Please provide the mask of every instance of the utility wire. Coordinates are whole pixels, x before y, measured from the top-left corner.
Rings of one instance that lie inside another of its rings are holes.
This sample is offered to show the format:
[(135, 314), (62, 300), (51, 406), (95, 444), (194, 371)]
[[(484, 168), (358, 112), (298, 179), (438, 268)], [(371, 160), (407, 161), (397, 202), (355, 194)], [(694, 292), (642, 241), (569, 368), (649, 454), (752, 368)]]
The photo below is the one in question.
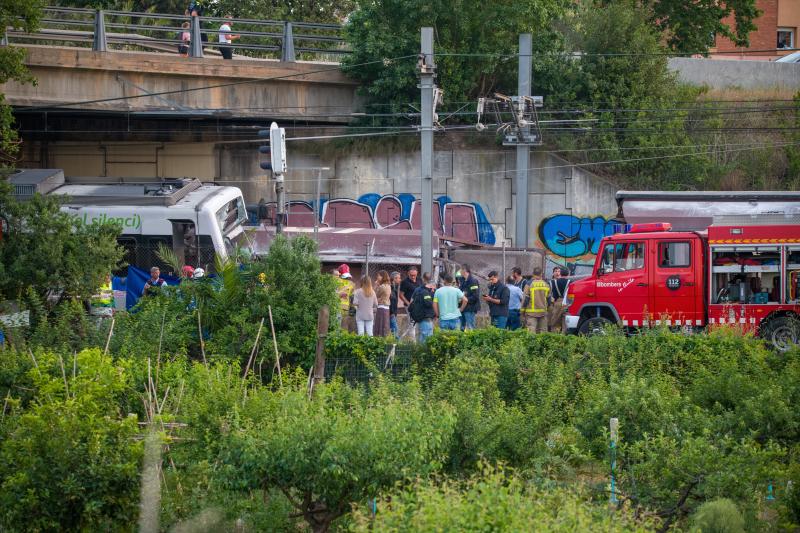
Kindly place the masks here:
[[(653, 52), (604, 52), (557, 51), (553, 52), (541, 52), (530, 54), (526, 54), (510, 53), (506, 54), (500, 53), (467, 53), (437, 52), (433, 54), (436, 57), (492, 58), (505, 59), (512, 59), (522, 57), (544, 57), (551, 56), (580, 58), (585, 57), (689, 57), (697, 55), (703, 55), (703, 52), (685, 52), (667, 51), (655, 53)], [(785, 49), (771, 48), (765, 49), (753, 49), (729, 51), (721, 51), (713, 52), (714, 55), (734, 55), (757, 54), (773, 53), (786, 51)], [(706, 59), (705, 55), (701, 59)]]
[[(593, 166), (616, 164), (668, 159), (701, 155), (711, 155), (724, 153), (739, 152), (759, 149), (762, 147), (740, 147), (731, 149), (719, 150), (701, 151), (646, 157), (629, 158), (591, 162), (577, 163), (568, 163), (561, 165), (553, 165), (529, 168), (529, 171), (544, 171), (552, 169)], [(512, 173), (517, 172), (513, 169), (506, 169), (497, 171), (486, 171), (467, 173), (459, 173), (458, 176), (482, 176)], [(367, 179), (361, 181), (392, 181), (401, 179), (405, 181), (418, 179), (422, 176), (405, 176), (401, 177), (387, 177)], [(773, 145), (776, 147), (799, 146), (800, 142), (789, 142)], [(308, 181), (309, 182), (316, 181), (316, 178), (303, 179), (301, 178), (292, 178), (291, 181), (302, 182)], [(236, 180), (214, 180), (219, 182), (222, 181), (237, 182)], [(254, 183), (252, 180), (241, 180), (240, 182)], [(558, 151), (553, 151), (549, 153), (558, 153)]]

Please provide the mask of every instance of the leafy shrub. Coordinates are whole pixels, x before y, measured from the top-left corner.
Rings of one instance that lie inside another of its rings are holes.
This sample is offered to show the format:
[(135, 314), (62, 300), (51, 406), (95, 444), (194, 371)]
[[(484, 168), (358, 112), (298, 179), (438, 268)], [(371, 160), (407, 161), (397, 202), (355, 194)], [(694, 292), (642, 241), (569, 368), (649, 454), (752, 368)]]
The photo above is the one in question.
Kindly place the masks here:
[(352, 502), (361, 502), (402, 480), (431, 474), (439, 469), (446, 456), (455, 421), (451, 409), (439, 402), (428, 402), (416, 385), (397, 386), (377, 385), (368, 395), (337, 382), (317, 387), (311, 400), (307, 395), (303, 382), (271, 392), (263, 390), (252, 394), (233, 423), (219, 458), (224, 467), (224, 487), (231, 490), (264, 490), (274, 487), (283, 491), (314, 531), (325, 531), (332, 521), (348, 512)]
[(735, 503), (727, 498), (722, 498), (710, 501), (701, 505), (694, 514), (691, 519), (692, 531), (699, 533), (744, 533), (745, 529), (745, 522)]
[(377, 513), (373, 516), (357, 508), (354, 512), (353, 530), (359, 532), (378, 531), (387, 532), (443, 531), (479, 532), (483, 531), (504, 532), (533, 531), (566, 532), (585, 531), (634, 532), (656, 531), (652, 522), (637, 522), (628, 511), (610, 514), (605, 505), (593, 503), (582, 493), (563, 489), (542, 490), (536, 488), (511, 472), (484, 467), (483, 471), (464, 482), (445, 480), (438, 483), (424, 479), (409, 487), (396, 489), (382, 496), (377, 503)]
[(679, 437), (661, 435), (647, 436), (632, 444), (621, 446), (619, 455), (626, 464), (621, 470), (619, 489), (637, 503), (647, 507), (663, 510), (664, 516), (672, 519), (691, 512), (698, 503), (722, 497), (727, 497), (752, 510), (765, 494), (769, 481), (781, 476), (781, 469), (778, 465), (785, 452), (774, 444), (761, 445), (751, 439), (738, 439), (714, 435), (709, 430), (699, 434)]
[(37, 401), (28, 409), (16, 414), (4, 423), (0, 456), (0, 525), (7, 531), (36, 531), (131, 530), (137, 515), (139, 481), (138, 466), (141, 455), (141, 444), (135, 440), (138, 431), (136, 417), (119, 417), (117, 395), (128, 386), (124, 372), (95, 350), (78, 353), (75, 361), (76, 375), (62, 374), (56, 357), (40, 357), (37, 368), (30, 369), (31, 379), (37, 391)]

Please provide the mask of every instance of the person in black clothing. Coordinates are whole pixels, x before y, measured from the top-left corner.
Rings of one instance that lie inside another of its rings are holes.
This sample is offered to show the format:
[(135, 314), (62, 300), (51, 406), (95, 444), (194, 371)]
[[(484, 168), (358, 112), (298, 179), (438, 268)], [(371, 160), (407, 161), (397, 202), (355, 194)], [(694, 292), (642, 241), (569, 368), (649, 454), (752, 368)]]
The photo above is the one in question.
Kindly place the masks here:
[(418, 271), (416, 267), (412, 267), (408, 270), (407, 277), (401, 283), (399, 289), (399, 297), (406, 307), (409, 307), (415, 289), (423, 285), (423, 282), (418, 277)]
[(568, 271), (561, 267), (554, 267), (551, 280), (549, 281), (550, 293), (550, 299), (548, 313), (548, 321), (549, 331), (554, 332), (561, 332), (563, 320), (567, 310), (562, 303), (569, 284)]
[(433, 334), (433, 320), (436, 316), (433, 304), (433, 296), (436, 288), (435, 283), (432, 283), (430, 274), (426, 272), (422, 277), (422, 284), (413, 291), (409, 308), (409, 314), (411, 318), (418, 326), (418, 338), (419, 342), (424, 342), (427, 338)]
[(393, 271), (390, 276), (391, 282), (390, 309), (390, 330), (396, 338), (398, 334), (397, 315), (398, 307), (399, 289), (401, 280), (401, 276), (399, 272)]
[(460, 289), (467, 298), (468, 302), (462, 313), (463, 322), (462, 329), (467, 330), (475, 329), (475, 317), (480, 309), (480, 288), (478, 280), (472, 276), (470, 266), (465, 264), (461, 267), (461, 272), (463, 279), (460, 285)]
[[(205, 8), (204, 3), (200, 2), (196, 0), (191, 0), (184, 14), (187, 16), (195, 17), (193, 16), (203, 17)], [(208, 34), (201, 32), (201, 41), (205, 43), (208, 41)]]
[[(511, 271), (511, 276), (513, 285), (514, 285), (522, 290), (523, 295), (526, 295), (528, 292), (528, 288), (530, 284), (530, 280), (522, 276), (521, 268), (514, 266)], [(522, 313), (520, 319), (520, 327), (526, 328), (527, 324), (527, 314)]]
[(489, 284), (489, 294), (483, 296), (484, 300), (488, 303), (492, 325), (500, 329), (505, 329), (507, 324), (508, 314), (508, 306), (510, 294), (506, 285), (499, 280), (497, 271), (490, 271), (487, 277)]

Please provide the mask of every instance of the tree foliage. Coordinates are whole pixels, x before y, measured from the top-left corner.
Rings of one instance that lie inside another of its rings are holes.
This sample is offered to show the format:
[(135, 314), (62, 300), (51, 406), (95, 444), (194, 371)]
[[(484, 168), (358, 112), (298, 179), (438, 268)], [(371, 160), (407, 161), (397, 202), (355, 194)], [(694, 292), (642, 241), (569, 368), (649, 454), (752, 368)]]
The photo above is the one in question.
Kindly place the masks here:
[[(6, 1), (0, 3), (0, 27), (5, 32), (6, 28), (18, 28), (28, 32), (34, 31), (38, 26), (44, 2), (40, 0), (21, 0), (12, 2)], [(13, 81), (24, 83), (33, 83), (34, 81), (24, 64), (25, 50), (3, 45), (0, 49), (0, 85)], [(14, 120), (10, 106), (6, 104), (4, 95), (0, 92), (0, 170), (9, 163), (13, 162), (17, 150), (18, 138), (14, 125)]]
[(496, 532), (541, 531), (570, 533), (576, 531), (636, 532), (653, 531), (655, 523), (637, 521), (629, 510), (610, 515), (602, 503), (592, 502), (590, 498), (580, 492), (566, 489), (543, 490), (528, 482), (516, 473), (484, 465), (482, 471), (463, 482), (448, 480), (439, 483), (423, 480), (409, 487), (396, 489), (379, 500), (377, 513), (372, 517), (362, 509), (356, 509), (353, 531), (364, 532), (376, 531), (396, 533), (422, 531)]
[(417, 58), (420, 51), (420, 28), (427, 25), (434, 28), (437, 83), (445, 92), (445, 103), (455, 108), (479, 97), (489, 95), (496, 91), (513, 94), (516, 86), (516, 61), (503, 57), (517, 53), (518, 33), (532, 33), (536, 36), (534, 54), (551, 52), (558, 49), (560, 41), (551, 24), (563, 14), (568, 3), (561, 0), (534, 0), (493, 2), (490, 10), (483, 3), (473, 0), (438, 0), (431, 2), (416, 0), (379, 0), (361, 3), (349, 18), (346, 27), (346, 35), (353, 53), (342, 60), (345, 71), (360, 82), (374, 113), (409, 113), (414, 111), (413, 103), (418, 101)]
[(637, 0), (638, 4), (648, 10), (650, 23), (662, 32), (670, 48), (679, 52), (692, 54), (705, 53), (714, 45), (714, 36), (728, 37), (736, 46), (749, 46), (749, 34), (757, 29), (756, 22), (761, 13), (756, 4), (756, 0), (722, 0), (691, 2), (680, 0)]
[(335, 383), (315, 388), (313, 399), (308, 397), (303, 382), (300, 387), (284, 389), (255, 398), (246, 405), (227, 441), (222, 454), (223, 464), (228, 465), (228, 486), (242, 491), (277, 487), (283, 491), (314, 531), (326, 531), (332, 521), (348, 512), (352, 502), (362, 502), (399, 481), (427, 476), (437, 471), (445, 458), (453, 425), (453, 417), (446, 405), (428, 402), (419, 390), (409, 387), (400, 394), (387, 386), (379, 386), (366, 395), (345, 385)]
[(110, 273), (119, 266), (124, 251), (117, 244), (116, 239), (122, 229), (114, 222), (85, 224), (78, 219), (60, 210), (60, 202), (56, 197), (37, 195), (27, 201), (18, 201), (12, 196), (10, 184), (0, 182), (0, 216), (7, 222), (8, 230), (0, 242), (0, 297), (19, 300), (29, 287), (41, 296), (51, 289), (62, 289), (68, 296), (87, 297), (92, 295)]
[(118, 396), (127, 385), (125, 374), (97, 350), (74, 354), (75, 376), (62, 377), (59, 360), (54, 354), (40, 354), (38, 366), (29, 370), (30, 378), (37, 391), (36, 400), (29, 408), (12, 413), (0, 426), (0, 527), (6, 531), (41, 531), (130, 530), (138, 499), (138, 465), (142, 446), (133, 439), (138, 430), (135, 417), (128, 417), (118, 411)]

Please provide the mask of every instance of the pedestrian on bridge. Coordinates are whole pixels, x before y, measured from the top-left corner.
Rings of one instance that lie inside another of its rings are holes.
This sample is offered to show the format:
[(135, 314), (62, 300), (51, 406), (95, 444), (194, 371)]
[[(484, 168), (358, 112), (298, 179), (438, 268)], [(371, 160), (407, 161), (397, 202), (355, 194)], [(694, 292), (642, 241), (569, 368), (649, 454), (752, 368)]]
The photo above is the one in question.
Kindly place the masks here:
[(230, 14), (225, 17), (225, 20), (219, 29), (219, 42), (222, 46), (219, 47), (223, 58), (226, 59), (231, 60), (233, 56), (233, 48), (231, 47), (233, 39), (239, 39), (240, 35), (235, 35), (231, 33), (231, 28), (233, 24), (233, 18)]

